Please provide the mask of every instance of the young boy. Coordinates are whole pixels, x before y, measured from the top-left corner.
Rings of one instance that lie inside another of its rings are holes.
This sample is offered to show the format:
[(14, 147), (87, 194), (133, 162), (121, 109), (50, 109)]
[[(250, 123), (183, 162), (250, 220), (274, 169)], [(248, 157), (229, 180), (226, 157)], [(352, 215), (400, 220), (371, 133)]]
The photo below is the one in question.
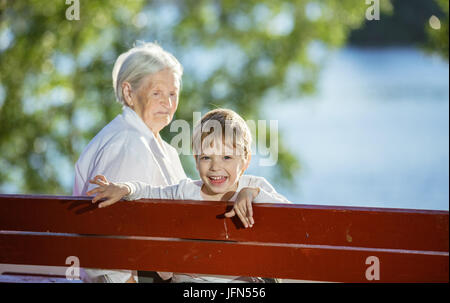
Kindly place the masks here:
[[(262, 177), (243, 175), (250, 162), (251, 154), (251, 133), (244, 120), (235, 112), (225, 109), (215, 109), (204, 115), (198, 125), (194, 128), (192, 145), (197, 168), (201, 180), (186, 179), (175, 185), (163, 187), (156, 187), (140, 182), (132, 182), (116, 183), (108, 182), (104, 176), (99, 175), (89, 182), (100, 186), (88, 192), (88, 195), (98, 194), (92, 199), (93, 203), (106, 198), (98, 207), (104, 207), (112, 204), (123, 198), (127, 200), (135, 200), (143, 198), (200, 200), (235, 201), (238, 193), (247, 197), (240, 203), (236, 203), (231, 211), (225, 214), (226, 217), (238, 216), (246, 228), (254, 224), (251, 202), (278, 203), (290, 203), (286, 198), (276, 192), (272, 186)], [(173, 273), (172, 282), (259, 282), (258, 278), (245, 277), (181, 274)]]

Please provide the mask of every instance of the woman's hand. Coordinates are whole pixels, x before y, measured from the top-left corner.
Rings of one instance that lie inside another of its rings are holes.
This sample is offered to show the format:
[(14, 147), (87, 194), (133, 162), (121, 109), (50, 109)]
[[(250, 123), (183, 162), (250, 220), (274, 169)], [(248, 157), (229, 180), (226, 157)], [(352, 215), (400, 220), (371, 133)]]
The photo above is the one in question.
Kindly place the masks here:
[(107, 198), (106, 200), (99, 204), (98, 208), (101, 208), (112, 205), (121, 199), (125, 196), (129, 194), (130, 189), (126, 185), (119, 183), (108, 182), (105, 176), (101, 175), (98, 175), (93, 178), (95, 179), (88, 181), (92, 184), (95, 184), (100, 186), (91, 190), (86, 193), (88, 195), (92, 195), (96, 194), (96, 196), (92, 199), (92, 203), (95, 203), (101, 199)]
[(226, 213), (225, 212), (225, 217), (231, 218), (237, 214), (240, 219), (246, 228), (248, 227), (252, 227), (254, 223), (252, 205), (253, 201), (259, 193), (259, 188), (245, 187), (239, 193), (237, 197), (232, 210)]

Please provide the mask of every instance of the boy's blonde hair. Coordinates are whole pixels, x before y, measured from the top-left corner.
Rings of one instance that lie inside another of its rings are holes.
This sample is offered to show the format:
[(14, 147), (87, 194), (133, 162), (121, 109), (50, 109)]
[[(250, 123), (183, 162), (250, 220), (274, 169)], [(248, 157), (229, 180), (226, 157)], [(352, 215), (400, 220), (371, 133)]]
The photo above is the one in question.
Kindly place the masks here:
[(193, 153), (195, 157), (201, 154), (203, 149), (210, 147), (219, 139), (226, 146), (232, 146), (240, 154), (242, 153), (247, 160), (251, 152), (251, 148), (252, 138), (250, 130), (242, 117), (232, 110), (219, 108), (210, 111), (204, 115), (199, 123), (194, 127), (192, 145)]

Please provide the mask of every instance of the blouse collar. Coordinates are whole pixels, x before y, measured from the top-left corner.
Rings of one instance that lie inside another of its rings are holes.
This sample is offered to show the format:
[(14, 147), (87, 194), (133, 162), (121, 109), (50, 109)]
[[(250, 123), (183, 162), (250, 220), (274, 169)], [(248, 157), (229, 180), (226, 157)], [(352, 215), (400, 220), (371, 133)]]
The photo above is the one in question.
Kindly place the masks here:
[(128, 123), (138, 130), (148, 141), (150, 145), (155, 148), (158, 153), (161, 157), (165, 157), (166, 155), (164, 151), (163, 141), (158, 133), (159, 141), (154, 134), (148, 127), (137, 113), (133, 110), (127, 106), (123, 106), (122, 111), (123, 109), (123, 116), (126, 122)]

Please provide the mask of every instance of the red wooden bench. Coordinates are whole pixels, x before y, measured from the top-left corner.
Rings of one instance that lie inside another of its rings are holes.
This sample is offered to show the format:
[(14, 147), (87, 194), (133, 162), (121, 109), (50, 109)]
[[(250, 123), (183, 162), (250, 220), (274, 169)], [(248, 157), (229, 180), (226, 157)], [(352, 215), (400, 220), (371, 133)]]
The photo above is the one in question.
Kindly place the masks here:
[[(449, 282), (449, 212), (445, 211), (306, 205), (254, 204), (255, 226), (250, 229), (244, 229), (237, 218), (227, 219), (222, 216), (233, 204), (220, 202), (196, 201), (146, 200), (117, 203), (110, 207), (99, 209), (86, 197), (14, 195), (0, 195), (0, 263), (59, 266), (65, 266), (67, 256), (78, 256), (82, 268), (127, 269), (229, 275), (238, 275), (321, 281), (350, 282)], [(379, 272), (379, 280), (366, 280), (376, 277), (375, 272)]]

